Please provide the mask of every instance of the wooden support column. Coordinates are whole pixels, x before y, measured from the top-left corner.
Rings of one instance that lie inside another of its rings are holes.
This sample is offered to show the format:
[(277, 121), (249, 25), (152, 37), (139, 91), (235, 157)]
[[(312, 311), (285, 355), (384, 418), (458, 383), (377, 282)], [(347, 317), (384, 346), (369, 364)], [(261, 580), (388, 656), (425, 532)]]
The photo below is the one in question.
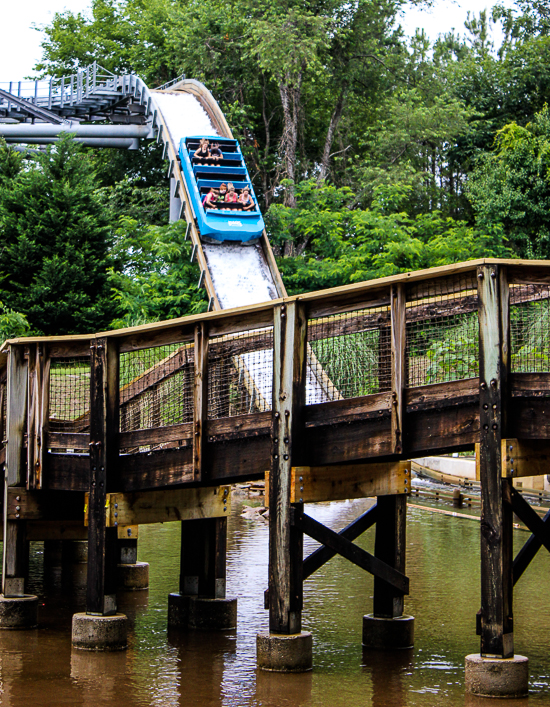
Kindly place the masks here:
[(392, 285), (391, 292), (391, 376), (392, 398), (391, 423), (392, 449), (394, 454), (401, 454), (403, 450), (403, 392), (405, 385), (405, 358), (406, 336), (405, 301), (404, 284)]
[(512, 483), (511, 479), (502, 479), (502, 437), (506, 438), (506, 419), (507, 381), (509, 366), (509, 292), (505, 267), (495, 265), (478, 267), (478, 280), (480, 343), (480, 441), (478, 449), (481, 489), (481, 608), (480, 615), (481, 655), (505, 658), (514, 656), (513, 625), (513, 583), (512, 564), (513, 560), (512, 531), (513, 514), (510, 506), (504, 503), (505, 487)]
[[(269, 493), (270, 516), (269, 521), (269, 628), (271, 633), (292, 634), (301, 632), (303, 552), (303, 533), (300, 528), (291, 526), (291, 469), (293, 465), (303, 464), (302, 436), (306, 378), (306, 334), (307, 322), (303, 307), (298, 301), (276, 307), (274, 313), (274, 352), (272, 430), (272, 448)], [(303, 506), (300, 500), (295, 504), (300, 512)]]
[(227, 517), (216, 517), (182, 521), (180, 577), (180, 594), (182, 595), (213, 599), (224, 599), (226, 595), (226, 563)]
[(202, 323), (195, 326), (194, 351), (194, 425), (193, 448), (193, 461), (194, 481), (203, 481), (204, 449), (206, 441), (206, 434), (205, 430), (208, 410), (208, 332), (206, 323)]
[(29, 355), (29, 362), (27, 418), (27, 484), (29, 489), (42, 489), (44, 466), (44, 451), (47, 447), (47, 440), (49, 416), (49, 380), (50, 362), (46, 345), (39, 343), (30, 346)]
[[(20, 345), (11, 345), (9, 351), (7, 382), (7, 436), (6, 467), (4, 483), (4, 499), (8, 499), (8, 488), (20, 487), (25, 491), (26, 475), (26, 458), (24, 444), (24, 437), (26, 429), (27, 396), (28, 386), (28, 359), (25, 355), (24, 347)], [(8, 519), (8, 504), (4, 502), (3, 516), (4, 530), (2, 581), (2, 592), (5, 597), (24, 596), (24, 587), (28, 561), (28, 544), (25, 538), (25, 521)]]
[[(392, 397), (391, 420), (392, 452), (398, 456), (403, 453), (403, 415), (405, 375), (406, 325), (406, 302), (404, 284), (399, 284), (391, 286), (391, 379)], [(378, 509), (376, 525), (375, 546), (375, 557), (405, 575), (406, 547), (406, 495), (381, 495), (377, 497), (377, 505)], [(404, 601), (403, 595), (381, 578), (375, 576), (374, 587), (373, 614), (375, 618), (395, 618), (403, 615)]]
[[(375, 542), (375, 557), (405, 575), (406, 553), (406, 494), (398, 495), (378, 496), (377, 501), (377, 512)], [(404, 595), (382, 579), (375, 576), (374, 583), (373, 615), (378, 618), (395, 618), (403, 615), (404, 605)]]
[(109, 482), (113, 480), (116, 471), (119, 395), (119, 359), (116, 339), (98, 338), (91, 342), (90, 418), (90, 481), (88, 506), (88, 549), (86, 613), (93, 615), (114, 615), (116, 610), (117, 527), (106, 528), (106, 501)]

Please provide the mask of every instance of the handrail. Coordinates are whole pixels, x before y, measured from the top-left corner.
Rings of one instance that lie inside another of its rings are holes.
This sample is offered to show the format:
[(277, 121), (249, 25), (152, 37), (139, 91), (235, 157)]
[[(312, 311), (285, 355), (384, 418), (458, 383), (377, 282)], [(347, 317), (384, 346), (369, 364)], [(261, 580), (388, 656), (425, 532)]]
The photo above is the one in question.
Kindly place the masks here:
[[(333, 300), (336, 305), (342, 300), (347, 300), (351, 309), (356, 303), (358, 297), (395, 285), (442, 278), (474, 271), (479, 267), (485, 265), (499, 265), (512, 267), (513, 272), (523, 272), (525, 276), (522, 281), (534, 284), (550, 283), (550, 260), (523, 260), (484, 258), (400, 274), (282, 298), (263, 303), (223, 310), (219, 310), (131, 327), (79, 335), (22, 337), (6, 341), (0, 349), (0, 352), (5, 351), (10, 344), (44, 342), (59, 343), (87, 341), (91, 338), (120, 338), (159, 333), (170, 329), (202, 323), (220, 322), (220, 329), (226, 328), (228, 332), (245, 331), (253, 327), (253, 322), (262, 320), (262, 315), (266, 315), (277, 305), (298, 301), (311, 306)], [(239, 329), (235, 329), (235, 321), (240, 321)], [(537, 276), (529, 279), (530, 272)], [(540, 269), (544, 270), (544, 275), (540, 274)]]

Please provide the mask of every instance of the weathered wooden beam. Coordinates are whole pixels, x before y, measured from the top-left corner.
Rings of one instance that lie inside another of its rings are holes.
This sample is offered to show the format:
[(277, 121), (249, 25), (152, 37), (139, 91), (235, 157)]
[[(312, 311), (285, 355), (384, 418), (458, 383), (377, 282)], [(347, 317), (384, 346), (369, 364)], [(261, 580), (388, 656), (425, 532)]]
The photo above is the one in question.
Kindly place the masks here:
[(391, 383), (392, 393), (391, 426), (392, 452), (397, 455), (403, 453), (403, 421), (404, 417), (403, 404), (403, 393), (405, 385), (406, 322), (405, 317), (405, 289), (403, 284), (392, 286), (391, 291)]
[[(535, 535), (531, 535), (519, 551), (513, 563), (513, 585), (517, 583), (542, 546), (541, 533)], [(544, 537), (548, 537), (550, 533), (550, 511), (548, 511), (542, 520), (545, 527)]]
[[(4, 498), (8, 497), (9, 488), (24, 488), (26, 483), (26, 458), (24, 440), (27, 407), (28, 377), (28, 359), (25, 355), (25, 348), (21, 345), (10, 345), (7, 375), (7, 447), (4, 486)], [(7, 503), (3, 506), (3, 539), (2, 593), (6, 596), (22, 596), (24, 592), (25, 576), (27, 571), (28, 555), (28, 546), (25, 539), (25, 523), (19, 519), (13, 520), (8, 517)]]
[(206, 423), (208, 415), (208, 330), (205, 323), (195, 326), (194, 353), (194, 386), (193, 391), (194, 409), (193, 468), (194, 480), (198, 482), (203, 480), (204, 455), (206, 444)]
[[(105, 523), (107, 527), (125, 526), (174, 521), (192, 520), (216, 517), (227, 517), (230, 512), (231, 504), (231, 486), (219, 486), (218, 487), (186, 488), (167, 489), (128, 493), (108, 493), (105, 500), (106, 514)], [(88, 525), (88, 512), (83, 521)], [(85, 507), (89, 506), (86, 501)]]
[(503, 439), (501, 452), (502, 462), (502, 476), (506, 478), (516, 478), (520, 477), (544, 475), (550, 473), (550, 440), (520, 440), (514, 438), (510, 439)]
[[(392, 496), (379, 496), (377, 500), (378, 511), (375, 540), (375, 558), (404, 575), (406, 562), (406, 517), (407, 509), (406, 496), (390, 495)], [(373, 613), (375, 617), (386, 618), (396, 618), (403, 615), (404, 603), (403, 594), (395, 589), (386, 579), (380, 576), (375, 576), (373, 604)]]
[(26, 522), (26, 541), (33, 541), (58, 540), (88, 540), (88, 532), (82, 521), (69, 521), (33, 520)]
[(226, 561), (227, 517), (193, 519), (182, 522), (181, 527), (182, 532), (180, 566), (180, 594), (216, 599), (226, 598)]
[(117, 450), (112, 448), (117, 436), (117, 428), (113, 418), (118, 408), (118, 367), (119, 359), (117, 341), (99, 338), (92, 342), (91, 354), (90, 403), (90, 483), (87, 507), (88, 521), (88, 553), (86, 610), (89, 615), (113, 615), (116, 611), (116, 529), (106, 528), (106, 502), (109, 477), (108, 472)]
[[(351, 542), (356, 539), (376, 523), (378, 515), (378, 505), (375, 504), (358, 518), (338, 533), (342, 537)], [(303, 568), (303, 579), (306, 579), (319, 569), (338, 553), (334, 550), (324, 545), (304, 559)]]
[[(392, 494), (407, 494), (410, 488), (411, 468), (411, 461), (392, 461), (390, 462), (373, 462), (369, 463), (318, 467), (300, 466), (291, 468), (290, 497), (291, 503), (310, 503), (371, 497)], [(266, 498), (271, 482), (271, 474), (266, 472)]]
[(302, 559), (303, 536), (299, 529), (292, 529), (290, 521), (291, 501), (291, 472), (293, 463), (300, 463), (303, 452), (303, 414), (305, 399), (306, 365), (306, 333), (307, 323), (304, 308), (297, 302), (275, 307), (274, 328), (274, 351), (272, 429), (272, 445), (269, 496), (270, 513), (269, 524), (269, 625), (270, 632), (284, 634), (300, 633), (301, 629), (302, 589)]
[(481, 492), (481, 654), (505, 658), (514, 655), (512, 607), (513, 584), (512, 573), (512, 511), (503, 501), (503, 485), (512, 483), (501, 478), (502, 460), (502, 439), (506, 437), (507, 378), (509, 367), (510, 349), (509, 290), (504, 268), (495, 265), (478, 267), (478, 278), (480, 343), (480, 416), (479, 463)]
[(381, 578), (397, 592), (404, 594), (409, 594), (409, 580), (404, 574), (354, 544), (334, 531), (328, 528), (299, 510), (295, 508), (293, 523), (306, 534), (322, 544), (330, 548), (343, 557), (376, 577)]
[(83, 494), (69, 491), (61, 491), (27, 490), (26, 488), (10, 487), (7, 494), (6, 512), (9, 521), (20, 520), (50, 520), (55, 521), (78, 520), (82, 523), (84, 519), (84, 503)]
[(7, 387), (7, 434), (8, 444), (6, 462), (7, 472), (6, 476), (7, 486), (21, 486), (26, 484), (24, 438), (26, 417), (28, 380), (28, 359), (25, 355), (24, 347), (20, 345), (10, 346), (9, 353)]
[(505, 492), (505, 502), (510, 505), (511, 509), (550, 553), (550, 526), (546, 525), (545, 522), (535, 511), (519, 492), (510, 485), (506, 483)]

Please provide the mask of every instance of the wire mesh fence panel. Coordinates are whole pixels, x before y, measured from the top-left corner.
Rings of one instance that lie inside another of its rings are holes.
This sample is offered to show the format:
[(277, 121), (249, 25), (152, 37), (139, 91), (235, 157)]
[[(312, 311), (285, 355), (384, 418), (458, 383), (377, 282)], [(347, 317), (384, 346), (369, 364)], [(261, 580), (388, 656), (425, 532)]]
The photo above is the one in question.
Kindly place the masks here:
[(475, 273), (465, 274), (416, 283), (407, 288), (406, 299), (406, 352), (407, 386), (412, 387), (477, 377), (479, 373), (479, 336), (477, 283)]
[(389, 305), (362, 309), (308, 321), (308, 373), (306, 403), (311, 404), (357, 397), (391, 390), (391, 317)]
[(190, 343), (177, 344), (153, 347), (120, 355), (120, 430), (123, 432), (164, 427), (193, 422), (193, 412), (194, 346)]
[(550, 372), (550, 287), (546, 285), (536, 285), (512, 284), (510, 288), (510, 326), (511, 348), (511, 371), (516, 372)]
[(89, 432), (90, 390), (90, 358), (56, 358), (51, 360), (49, 391), (49, 431), (54, 432)]
[(209, 342), (208, 363), (208, 419), (216, 419), (272, 410), (273, 356), (273, 328), (269, 327), (237, 334), (211, 338)]

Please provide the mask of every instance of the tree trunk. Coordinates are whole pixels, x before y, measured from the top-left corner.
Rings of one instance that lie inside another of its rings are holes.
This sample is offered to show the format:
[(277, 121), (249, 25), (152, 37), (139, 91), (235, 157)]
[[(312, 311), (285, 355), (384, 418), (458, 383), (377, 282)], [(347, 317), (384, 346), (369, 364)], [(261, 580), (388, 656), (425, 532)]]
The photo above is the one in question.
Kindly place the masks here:
[[(284, 176), (289, 179), (295, 181), (296, 175), (296, 154), (298, 135), (298, 124), (301, 99), (301, 89), (303, 72), (299, 72), (295, 80), (289, 74), (285, 74), (285, 80), (279, 86), (283, 111), (284, 125), (281, 140), (281, 150), (284, 168)], [(293, 189), (286, 189), (284, 200), (285, 206), (296, 207), (296, 201)]]
[(345, 104), (347, 89), (347, 85), (343, 84), (340, 94), (330, 120), (324, 147), (318, 180), (320, 184), (326, 177), (328, 170), (330, 155), (335, 133), (343, 113), (343, 109)]

